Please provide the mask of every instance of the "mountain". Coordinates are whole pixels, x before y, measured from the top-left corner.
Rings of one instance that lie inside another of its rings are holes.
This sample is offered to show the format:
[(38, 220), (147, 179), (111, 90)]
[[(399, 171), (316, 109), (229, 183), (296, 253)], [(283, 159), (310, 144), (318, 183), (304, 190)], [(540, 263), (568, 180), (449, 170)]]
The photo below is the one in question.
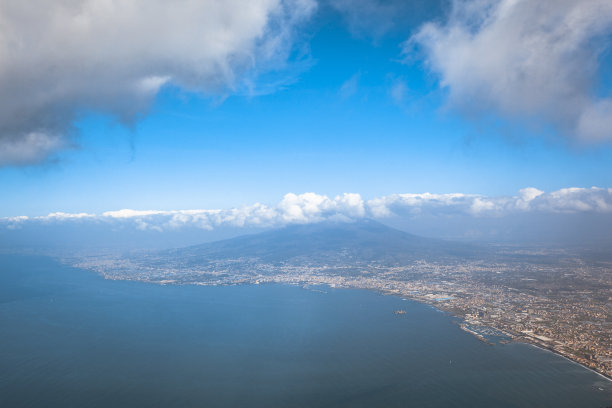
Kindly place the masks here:
[(235, 259), (253, 259), (259, 262), (275, 264), (283, 263), (288, 264), (318, 263), (325, 264), (369, 263), (374, 262), (390, 265), (399, 265), (421, 259), (432, 260), (442, 258), (470, 258), (477, 255), (480, 251), (478, 247), (468, 244), (421, 237), (398, 230), (372, 220), (364, 220), (353, 222), (325, 222), (313, 224), (287, 226), (281, 229), (168, 251), (164, 251), (164, 256), (180, 259), (183, 265), (205, 264), (212, 261)]

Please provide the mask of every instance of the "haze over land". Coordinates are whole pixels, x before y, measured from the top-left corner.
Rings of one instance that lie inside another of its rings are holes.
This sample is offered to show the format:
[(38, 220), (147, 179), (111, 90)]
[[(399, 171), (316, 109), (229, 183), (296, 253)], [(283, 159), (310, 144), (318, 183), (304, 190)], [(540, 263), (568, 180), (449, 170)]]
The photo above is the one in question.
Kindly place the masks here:
[(528, 246), (494, 246), (440, 240), (416, 236), (391, 228), (372, 220), (346, 221), (328, 221), (307, 225), (292, 225), (276, 230), (178, 249), (97, 255), (73, 255), (63, 260), (71, 265), (95, 271), (112, 280), (131, 280), (163, 284), (204, 285), (208, 286), (273, 283), (297, 284), (305, 286), (325, 284), (333, 287), (368, 289), (412, 299), (431, 304), (465, 320), (462, 328), (486, 342), (491, 330), (512, 340), (525, 341), (554, 351), (612, 378), (612, 351), (609, 304), (612, 293), (611, 269), (612, 257), (607, 250), (553, 248)]

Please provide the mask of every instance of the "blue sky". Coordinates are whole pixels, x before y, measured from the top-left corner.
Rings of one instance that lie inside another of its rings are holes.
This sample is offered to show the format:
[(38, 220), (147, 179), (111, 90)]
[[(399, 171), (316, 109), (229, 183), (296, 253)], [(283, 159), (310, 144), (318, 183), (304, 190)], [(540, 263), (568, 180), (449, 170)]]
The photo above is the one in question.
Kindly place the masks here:
[[(44, 215), (55, 211), (99, 213), (126, 208), (168, 210), (196, 208), (233, 208), (258, 202), (274, 205), (286, 194), (312, 192), (332, 197), (346, 192), (359, 193), (365, 200), (397, 193), (459, 193), (510, 197), (526, 186), (550, 192), (568, 187), (612, 186), (612, 139), (591, 126), (582, 131), (585, 114), (573, 122), (549, 112), (546, 98), (526, 114), (520, 107), (524, 100), (508, 106), (505, 101), (517, 96), (504, 87), (498, 99), (482, 88), (490, 84), (483, 80), (466, 91), (463, 81), (453, 65), (438, 55), (448, 55), (444, 47), (465, 47), (443, 33), (452, 26), (452, 6), (446, 2), (427, 8), (424, 2), (363, 2), (362, 9), (369, 7), (397, 10), (369, 16), (347, 9), (345, 2), (320, 3), (292, 27), (287, 44), (273, 62), (236, 70), (233, 85), (193, 84), (186, 79), (167, 80), (149, 98), (122, 122), (121, 91), (102, 101), (80, 96), (69, 102), (70, 136), (61, 135), (62, 145), (31, 160), (8, 160), (0, 170), (0, 187), (4, 193), (0, 206), (0, 217)], [(612, 68), (608, 49), (612, 18), (602, 23), (601, 32), (588, 34), (588, 44), (601, 45), (593, 55), (595, 67), (576, 79), (577, 83), (586, 76), (591, 85), (580, 85), (593, 105), (606, 107)], [(440, 24), (434, 45), (414, 36), (431, 20)], [(559, 111), (576, 105), (551, 106)], [(583, 97), (577, 88), (566, 92)], [(543, 90), (558, 99), (549, 86)], [(418, 46), (406, 45), (412, 37)], [(552, 58), (545, 63), (558, 63)]]

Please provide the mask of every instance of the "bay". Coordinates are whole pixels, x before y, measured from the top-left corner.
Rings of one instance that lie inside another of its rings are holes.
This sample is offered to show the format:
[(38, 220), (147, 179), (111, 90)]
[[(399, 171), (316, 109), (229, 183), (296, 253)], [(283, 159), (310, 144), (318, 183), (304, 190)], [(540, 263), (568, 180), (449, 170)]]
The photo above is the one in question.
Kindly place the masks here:
[[(363, 290), (319, 288), (315, 291), (287, 285), (252, 285), (219, 287), (158, 285), (136, 282), (106, 280), (91, 272), (70, 268), (49, 258), (2, 255), (0, 261), (0, 407), (401, 407), (606, 407), (612, 405), (612, 383), (593, 372), (549, 352), (523, 344), (487, 345), (461, 330), (449, 316), (429, 306)], [(406, 314), (393, 314), (401, 308)]]

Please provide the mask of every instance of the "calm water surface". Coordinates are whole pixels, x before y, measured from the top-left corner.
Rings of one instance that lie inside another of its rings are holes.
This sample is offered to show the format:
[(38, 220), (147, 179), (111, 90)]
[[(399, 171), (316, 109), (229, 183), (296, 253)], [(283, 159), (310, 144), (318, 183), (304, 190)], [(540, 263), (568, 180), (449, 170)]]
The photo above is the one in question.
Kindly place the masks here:
[[(47, 258), (0, 256), (0, 407), (378, 407), (604, 407), (612, 405), (612, 383), (579, 366), (553, 354), (522, 344), (488, 346), (458, 328), (447, 315), (421, 304), (359, 290), (332, 290), (322, 293), (281, 285), (220, 287), (164, 286), (131, 282), (106, 281), (93, 273), (65, 267)], [(394, 315), (393, 310), (406, 309), (405, 315)]]

